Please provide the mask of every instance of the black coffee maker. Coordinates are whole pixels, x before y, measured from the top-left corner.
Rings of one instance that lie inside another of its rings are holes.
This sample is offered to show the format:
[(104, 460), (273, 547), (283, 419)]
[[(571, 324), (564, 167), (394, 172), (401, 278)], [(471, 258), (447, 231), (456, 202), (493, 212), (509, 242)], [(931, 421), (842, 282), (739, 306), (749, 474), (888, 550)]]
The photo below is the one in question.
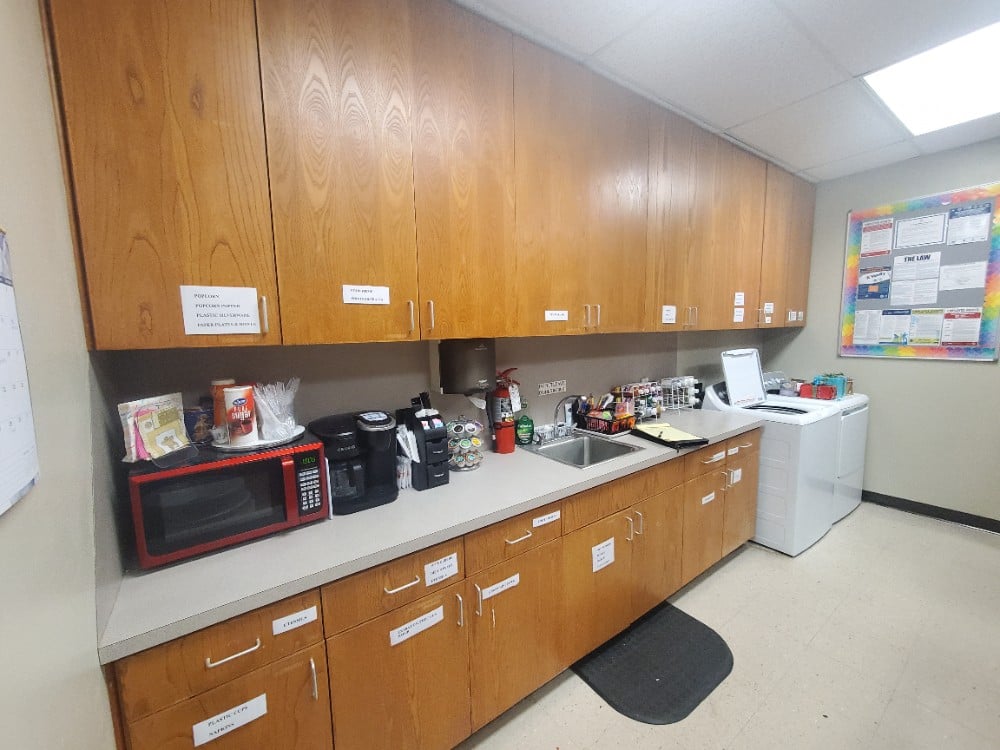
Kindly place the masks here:
[(352, 413), (333, 415), (309, 422), (309, 430), (323, 441), (329, 465), (331, 512), (336, 515), (344, 515), (394, 501), (398, 495), (396, 480), (396, 426), (393, 417), (382, 411), (368, 411), (358, 414)]

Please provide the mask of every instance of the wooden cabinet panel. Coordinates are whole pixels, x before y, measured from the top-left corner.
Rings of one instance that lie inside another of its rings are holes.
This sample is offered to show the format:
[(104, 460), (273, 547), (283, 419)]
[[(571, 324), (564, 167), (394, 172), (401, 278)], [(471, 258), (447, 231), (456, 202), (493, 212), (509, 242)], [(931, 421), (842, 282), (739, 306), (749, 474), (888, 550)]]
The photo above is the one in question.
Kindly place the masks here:
[[(763, 308), (758, 319), (760, 327), (804, 326), (804, 314), (807, 300), (812, 241), (812, 229), (815, 206), (815, 186), (773, 165), (767, 164), (765, 215), (760, 287), (761, 291), (761, 307), (769, 303), (774, 307), (770, 316)], [(803, 321), (798, 320), (798, 312), (803, 312)]]
[[(813, 184), (796, 177), (792, 179), (794, 184), (792, 212), (794, 218), (789, 236), (790, 242), (787, 258), (786, 303), (786, 326), (802, 327), (806, 324), (805, 317), (808, 298), (816, 188)], [(789, 320), (789, 315), (793, 311), (796, 315), (796, 321)]]
[(681, 485), (640, 502), (633, 509), (635, 524), (632, 564), (632, 618), (637, 618), (662, 602), (682, 586), (682, 543), (684, 504), (684, 490)]
[[(642, 293), (636, 291), (636, 281), (645, 259), (649, 103), (597, 76), (582, 66), (520, 38), (514, 39), (515, 192), (516, 196), (517, 312), (513, 335), (549, 335), (638, 329), (644, 302)], [(567, 311), (568, 321), (545, 321), (546, 310)]]
[(401, 606), (465, 577), (464, 570), (464, 540), (459, 538), (403, 557), (323, 586), (321, 590), (326, 635), (331, 635)]
[(731, 460), (735, 456), (740, 455), (754, 451), (759, 451), (762, 429), (758, 428), (736, 436), (726, 441), (726, 447), (727, 459)]
[(729, 458), (727, 465), (729, 476), (728, 484), (725, 495), (722, 543), (722, 556), (726, 556), (753, 537), (755, 533), (759, 471), (759, 450), (741, 450), (739, 454)]
[[(417, 748), (431, 750), (451, 748), (470, 734), (470, 700), (467, 625), (472, 612), (468, 602), (463, 602), (464, 582), (459, 582), (329, 639), (328, 647), (335, 747), (339, 750), (363, 750)], [(411, 635), (393, 645), (391, 638), (403, 636), (400, 629), (409, 629)]]
[[(193, 726), (206, 722), (256, 699), (253, 707), (266, 706), (266, 713), (244, 725), (211, 739), (209, 746), (215, 750), (245, 750), (249, 748), (267, 748), (271, 750), (298, 750), (302, 748), (321, 750), (332, 748), (330, 702), (324, 644), (320, 643), (131, 724), (128, 728), (131, 750), (187, 750), (196, 747)], [(226, 722), (214, 722), (223, 727)]]
[(536, 509), (530, 512), (493, 524), (465, 536), (466, 574), (468, 576), (540, 546), (561, 536), (562, 530), (562, 502), (558, 501)]
[[(115, 665), (122, 708), (127, 721), (134, 721), (180, 701), (221, 685), (277, 659), (323, 640), (323, 626), (319, 614), (319, 591), (313, 590), (204, 629), (118, 661)], [(289, 617), (313, 621), (275, 635), (274, 622)]]
[(625, 493), (616, 490), (614, 483), (608, 483), (583, 491), (563, 500), (563, 533), (567, 534), (625, 508), (629, 505)]
[(726, 476), (724, 462), (719, 468), (685, 483), (684, 490), (682, 581), (685, 585), (722, 558), (721, 554)]
[[(408, 0), (374, 0), (365, 3), (346, 0), (270, 0), (258, 4), (261, 64), (276, 255), (282, 306), (284, 343), (295, 344), (418, 339), (416, 249), (411, 138), (412, 96), (410, 16)], [(389, 304), (349, 304), (344, 302), (344, 285), (388, 286)]]
[[(52, 0), (49, 4), (86, 287), (96, 349), (133, 349), (281, 343), (278, 303), (253, 0), (196, 3)], [(232, 335), (185, 335), (179, 288), (182, 284), (251, 287), (268, 300), (269, 333)]]
[(431, 338), (494, 337), (510, 335), (509, 322), (517, 283), (514, 250), (513, 38), (510, 32), (443, 0), (423, 0), (413, 14), (414, 86), (413, 149), (422, 337)]
[(569, 664), (562, 662), (561, 636), (566, 626), (561, 605), (561, 585), (562, 539), (557, 539), (486, 570), (467, 580), (467, 619), (470, 623), (470, 660), (473, 732), (478, 729), (557, 674)]
[(634, 537), (634, 522), (630, 511), (622, 511), (573, 532), (563, 538), (563, 595), (565, 610), (565, 624), (562, 640), (565, 664), (574, 662), (624, 629), (631, 621), (631, 593), (632, 585), (631, 560)]

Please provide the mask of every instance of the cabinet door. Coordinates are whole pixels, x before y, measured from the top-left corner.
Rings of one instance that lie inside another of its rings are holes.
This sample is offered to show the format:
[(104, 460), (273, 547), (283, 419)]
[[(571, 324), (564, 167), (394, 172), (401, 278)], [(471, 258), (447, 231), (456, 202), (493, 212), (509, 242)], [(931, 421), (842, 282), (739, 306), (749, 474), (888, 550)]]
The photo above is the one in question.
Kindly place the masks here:
[[(197, 3), (53, 0), (49, 5), (79, 231), (80, 251), (96, 349), (134, 349), (281, 343), (269, 194), (253, 0)], [(259, 334), (185, 335), (179, 286), (183, 285), (254, 287), (269, 325)]]
[(128, 726), (131, 750), (188, 750), (208, 742), (212, 750), (245, 750), (249, 748), (267, 748), (271, 750), (331, 749), (333, 745), (331, 734), (330, 703), (324, 645), (320, 643), (309, 648), (156, 713)]
[[(648, 148), (648, 104), (639, 97), (617, 87), (578, 64), (518, 37), (514, 41), (515, 190), (516, 194), (517, 312), (514, 335), (548, 335), (638, 329), (644, 300), (640, 281), (645, 255)], [(568, 319), (546, 321), (547, 312), (565, 313)]]
[(754, 536), (755, 532), (759, 471), (759, 451), (741, 452), (736, 456), (730, 458), (727, 463), (728, 483), (725, 495), (722, 546), (722, 557), (726, 556)]
[(418, 338), (416, 250), (411, 141), (412, 86), (409, 5), (406, 0), (373, 0), (367, 3), (344, 0), (270, 0), (258, 4), (261, 63), (276, 254), (282, 302), (284, 343), (293, 344), (402, 340)]
[(467, 619), (470, 623), (470, 661), (473, 731), (481, 727), (553, 677), (569, 664), (562, 662), (560, 642), (565, 625), (560, 604), (562, 539), (558, 539), (486, 570), (467, 580)]
[[(760, 286), (761, 292), (761, 308), (758, 323), (761, 327), (803, 326), (808, 289), (815, 193), (813, 185), (769, 163), (767, 173), (764, 235)], [(797, 320), (801, 311), (803, 320)]]
[(720, 560), (721, 556), (725, 494), (725, 487), (728, 476), (723, 463), (718, 470), (714, 470), (685, 483), (684, 488), (683, 536), (682, 545), (682, 583), (686, 584)]
[(564, 536), (563, 541), (563, 591), (565, 611), (565, 627), (562, 636), (565, 663), (573, 663), (621, 631), (631, 623), (631, 591), (632, 585), (631, 562), (634, 533), (634, 520), (629, 509), (603, 519)]
[(364, 750), (414, 748), (430, 750), (451, 748), (470, 734), (470, 709), (467, 625), (471, 611), (467, 602), (463, 602), (464, 582), (460, 582), (327, 640), (335, 745), (338, 750)]
[[(790, 244), (787, 255), (786, 306), (785, 317), (786, 325), (800, 327), (805, 326), (805, 313), (807, 305), (812, 247), (812, 240), (815, 205), (815, 185), (793, 176), (793, 192), (791, 229), (789, 233)], [(795, 321), (790, 320), (793, 313), (796, 317)]]
[(427, 338), (496, 337), (509, 335), (510, 318), (516, 286), (514, 243), (513, 37), (511, 33), (465, 10), (442, 0), (424, 0), (413, 17), (414, 75), (413, 155), (422, 335)]
[(632, 565), (632, 617), (637, 618), (659, 604), (681, 587), (682, 561), (682, 543), (684, 504), (684, 490), (682, 486), (677, 486), (635, 505), (632, 512), (635, 523)]

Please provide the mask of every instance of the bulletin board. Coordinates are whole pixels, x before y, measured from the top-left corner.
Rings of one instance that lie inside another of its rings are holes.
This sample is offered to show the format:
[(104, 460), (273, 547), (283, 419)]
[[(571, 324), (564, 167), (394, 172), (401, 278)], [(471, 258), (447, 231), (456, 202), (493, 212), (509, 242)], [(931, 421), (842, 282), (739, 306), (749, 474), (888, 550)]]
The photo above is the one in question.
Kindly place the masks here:
[(840, 350), (841, 356), (993, 361), (998, 359), (998, 322), (1000, 310), (1000, 182), (850, 212), (848, 216), (846, 257), (841, 323)]

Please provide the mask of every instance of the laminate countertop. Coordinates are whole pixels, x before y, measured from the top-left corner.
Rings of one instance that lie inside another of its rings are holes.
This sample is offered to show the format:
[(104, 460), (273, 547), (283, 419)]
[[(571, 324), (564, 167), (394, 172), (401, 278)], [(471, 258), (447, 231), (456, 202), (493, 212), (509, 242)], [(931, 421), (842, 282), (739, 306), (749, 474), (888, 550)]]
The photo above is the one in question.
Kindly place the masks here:
[[(98, 641), (99, 662), (106, 664), (277, 601), (461, 535), (690, 452), (674, 450), (630, 435), (614, 438), (643, 449), (585, 469), (568, 466), (520, 448), (511, 454), (487, 453), (477, 471), (452, 473), (448, 484), (428, 491), (402, 490), (395, 502), (346, 516), (339, 516), (153, 571), (125, 573), (106, 626)], [(669, 411), (661, 420), (716, 443), (762, 425), (761, 420), (750, 414), (696, 410)]]

